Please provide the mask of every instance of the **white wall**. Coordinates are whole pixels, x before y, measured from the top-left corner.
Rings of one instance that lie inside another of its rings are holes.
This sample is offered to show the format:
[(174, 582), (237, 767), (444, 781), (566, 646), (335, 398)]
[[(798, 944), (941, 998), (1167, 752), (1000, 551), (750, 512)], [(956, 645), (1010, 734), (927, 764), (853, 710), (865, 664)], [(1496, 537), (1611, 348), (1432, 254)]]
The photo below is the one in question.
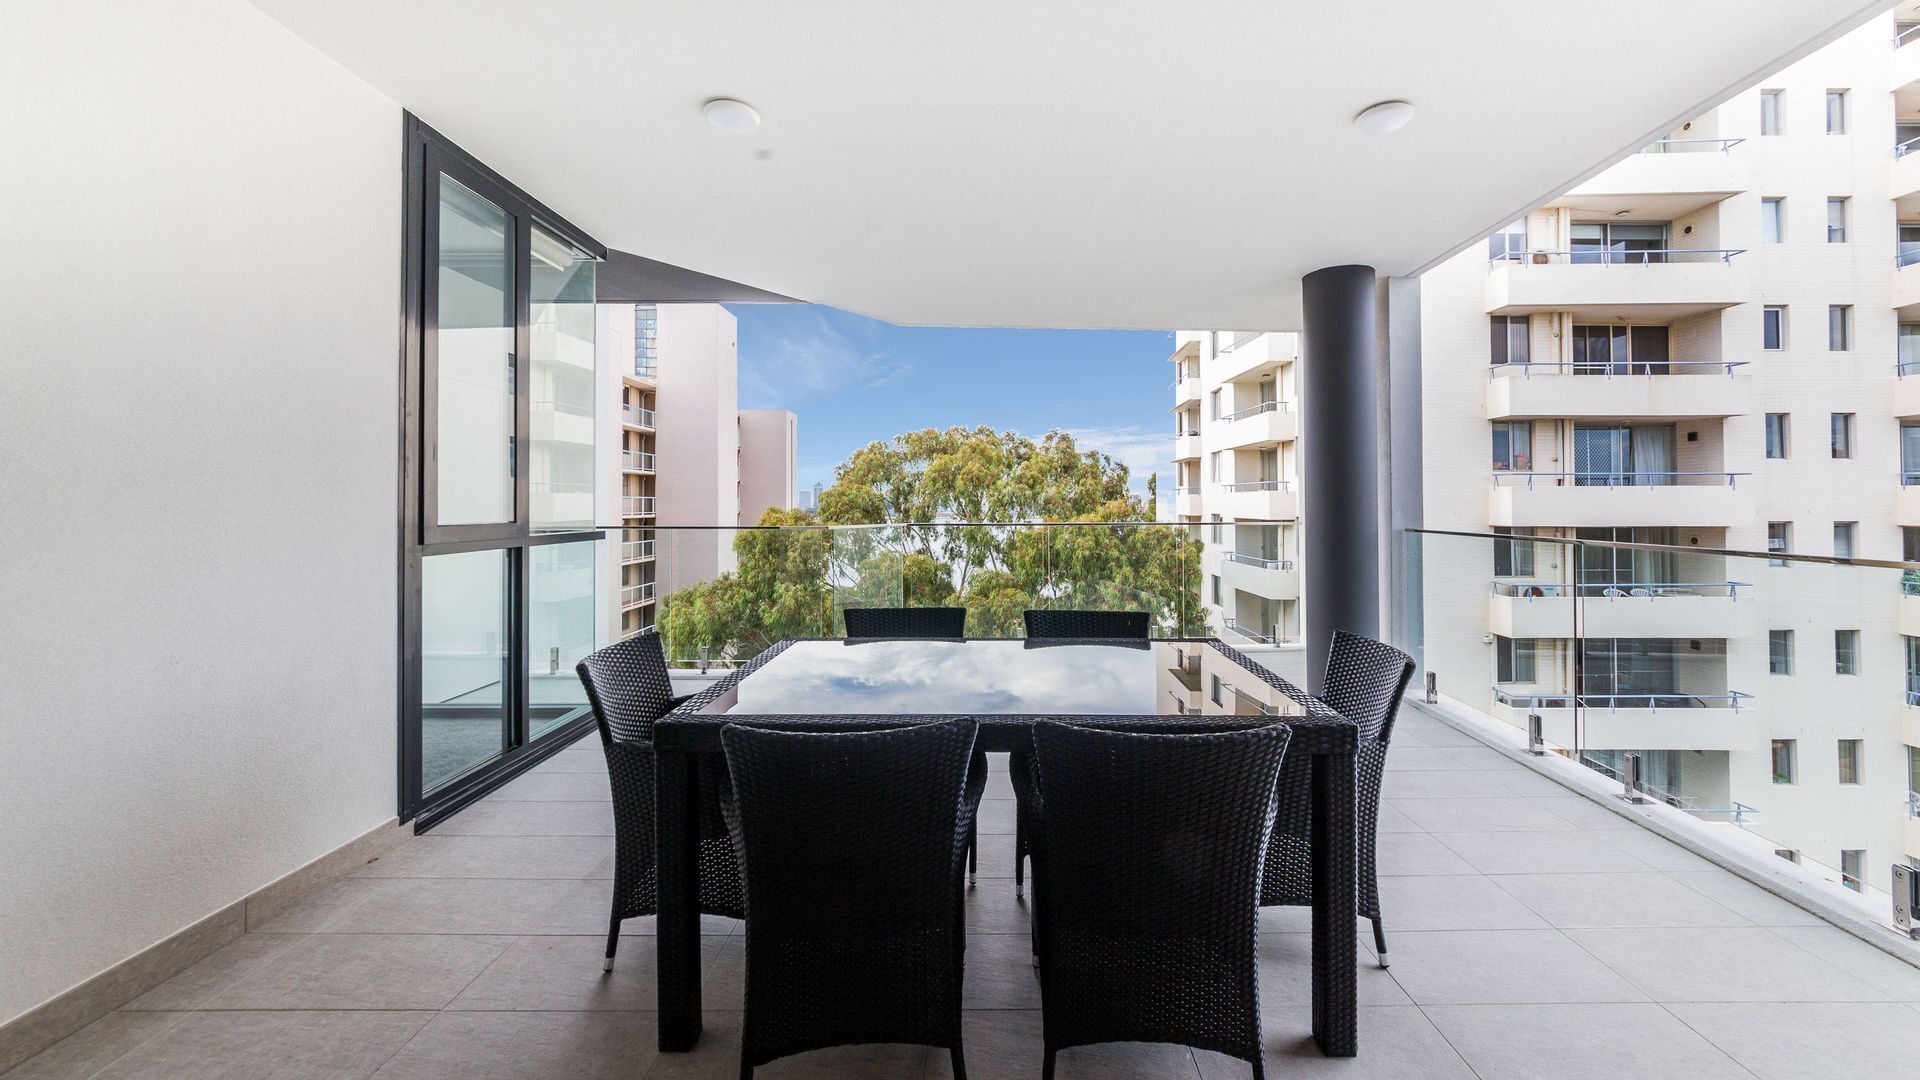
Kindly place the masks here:
[(768, 508), (793, 509), (796, 504), (797, 419), (791, 411), (777, 409), (742, 410), (738, 415), (740, 455), (739, 521), (746, 525), (756, 524)]
[(11, 208), (0, 228), (0, 343), (0, 611), (0, 1022), (11, 1018), (395, 816), (396, 365), (401, 217), (400, 108), (239, 0), (65, 1), (8, 5), (0, 49), (0, 193)]
[(735, 526), (740, 519), (737, 401), (737, 319), (723, 307), (715, 304), (662, 304), (658, 309), (657, 495), (661, 588), (663, 595), (734, 569), (733, 534), (725, 530), (675, 531), (669, 525)]

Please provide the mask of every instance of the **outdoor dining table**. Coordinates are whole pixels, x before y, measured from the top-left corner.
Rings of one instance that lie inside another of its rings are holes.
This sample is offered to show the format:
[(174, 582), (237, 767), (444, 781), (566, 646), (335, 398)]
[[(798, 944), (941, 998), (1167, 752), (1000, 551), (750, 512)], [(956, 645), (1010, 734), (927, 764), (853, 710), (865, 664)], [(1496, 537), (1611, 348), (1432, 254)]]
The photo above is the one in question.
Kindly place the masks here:
[(966, 717), (979, 721), (978, 749), (999, 753), (1027, 748), (1037, 719), (1081, 720), (1113, 725), (1187, 715), (1210, 726), (1285, 722), (1293, 731), (1289, 754), (1310, 753), (1312, 896), (1312, 1030), (1326, 1056), (1354, 1056), (1357, 1051), (1357, 896), (1356, 725), (1217, 638), (1143, 641), (1036, 639), (791, 639), (780, 642), (694, 696), (656, 723), (658, 865), (657, 956), (659, 1045), (662, 1051), (691, 1051), (702, 1033), (697, 857), (700, 755), (721, 753), (720, 729), (729, 724), (837, 731)]

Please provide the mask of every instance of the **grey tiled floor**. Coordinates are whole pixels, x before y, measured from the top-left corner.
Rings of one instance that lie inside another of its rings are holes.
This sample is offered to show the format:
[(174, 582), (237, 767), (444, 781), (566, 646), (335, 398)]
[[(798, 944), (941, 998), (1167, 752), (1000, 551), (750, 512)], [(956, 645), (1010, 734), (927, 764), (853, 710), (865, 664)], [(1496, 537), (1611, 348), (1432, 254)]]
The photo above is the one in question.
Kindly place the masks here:
[[(1309, 1039), (1306, 911), (1263, 911), (1260, 957), (1269, 1063), (1275, 1076), (1474, 1078), (1666, 1076), (1796, 1078), (1908, 1076), (1920, 1012), (1920, 973), (1480, 746), (1472, 739), (1409, 709), (1400, 722), (1385, 790), (1380, 857), (1394, 968), (1380, 971), (1361, 935), (1362, 1054), (1349, 1062), (1321, 1059)], [(743, 940), (735, 923), (709, 918), (704, 939), (707, 1035), (693, 1054), (656, 1054), (651, 919), (630, 920), (614, 974), (599, 971), (612, 864), (610, 807), (598, 743), (588, 739), (429, 834), (414, 840), (8, 1074), (7, 1080), (77, 1077), (657, 1078), (736, 1075)], [(1038, 1076), (1041, 1001), (1027, 950), (1027, 914), (1011, 894), (1011, 795), (998, 760), (983, 822), (981, 883), (970, 895), (965, 1003), (968, 1070), (978, 1078)], [(1246, 1077), (1244, 1064), (1179, 1047), (1122, 1045), (1063, 1052), (1061, 1077)], [(820, 1052), (767, 1066), (764, 1077), (948, 1077), (946, 1054), (891, 1045)]]

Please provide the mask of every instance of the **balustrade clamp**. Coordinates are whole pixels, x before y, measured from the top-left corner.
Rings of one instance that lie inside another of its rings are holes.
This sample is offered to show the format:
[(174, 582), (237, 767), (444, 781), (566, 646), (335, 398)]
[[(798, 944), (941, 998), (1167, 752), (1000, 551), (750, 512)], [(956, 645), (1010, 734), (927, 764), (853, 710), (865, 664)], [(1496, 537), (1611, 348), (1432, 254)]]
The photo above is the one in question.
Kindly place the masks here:
[(1544, 756), (1543, 723), (1541, 715), (1536, 712), (1529, 712), (1527, 719), (1528, 753), (1534, 756)]
[(1424, 699), (1427, 704), (1438, 704), (1437, 677), (1432, 671), (1428, 671), (1425, 676), (1425, 686)]
[(1892, 866), (1893, 928), (1911, 939), (1920, 939), (1920, 868), (1897, 863)]
[(1641, 794), (1643, 785), (1641, 756), (1636, 754), (1624, 755), (1621, 775), (1624, 791), (1619, 797), (1630, 803), (1641, 804), (1650, 801)]

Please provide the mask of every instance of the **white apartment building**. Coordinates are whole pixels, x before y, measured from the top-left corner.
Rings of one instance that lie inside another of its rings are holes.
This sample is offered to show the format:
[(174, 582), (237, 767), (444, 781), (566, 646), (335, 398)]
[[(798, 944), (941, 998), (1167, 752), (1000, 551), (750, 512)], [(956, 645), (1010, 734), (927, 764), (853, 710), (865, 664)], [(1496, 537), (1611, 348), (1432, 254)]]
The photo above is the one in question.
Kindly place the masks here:
[(1301, 635), (1298, 526), (1299, 504), (1295, 365), (1299, 355), (1299, 334), (1219, 331), (1178, 331), (1173, 355), (1175, 520), (1203, 524), (1202, 597), (1210, 624), (1230, 640), (1275, 645), (1296, 643)]
[[(1905, 807), (1920, 783), (1920, 600), (1902, 597), (1901, 574), (1847, 569), (1707, 555), (1572, 548), (1577, 539), (1894, 560), (1920, 558), (1920, 441), (1920, 376), (1919, 310), (1920, 178), (1920, 62), (1920, 35), (1890, 14), (1804, 58), (1423, 275), (1420, 288), (1426, 528), (1539, 537), (1513, 543), (1422, 537), (1425, 663), (1445, 693), (1520, 727), (1537, 711), (1551, 740), (1611, 765), (1627, 750), (1642, 754), (1653, 785), (1703, 809), (1741, 809), (1749, 825), (1784, 853), (1883, 889), (1890, 862), (1920, 859), (1920, 834)], [(1584, 653), (1574, 657), (1574, 596), (1582, 609)], [(1583, 701), (1584, 729), (1575, 734), (1572, 692)]]
[(660, 600), (675, 591), (728, 572), (736, 567), (731, 527), (754, 523), (768, 506), (793, 507), (798, 424), (793, 412), (775, 409), (738, 411), (737, 319), (722, 304), (599, 304), (597, 341), (608, 412), (600, 428), (618, 440), (603, 449), (602, 523), (619, 521), (625, 528), (618, 541), (603, 545), (602, 579), (614, 582), (603, 617), (616, 637), (656, 626)]

